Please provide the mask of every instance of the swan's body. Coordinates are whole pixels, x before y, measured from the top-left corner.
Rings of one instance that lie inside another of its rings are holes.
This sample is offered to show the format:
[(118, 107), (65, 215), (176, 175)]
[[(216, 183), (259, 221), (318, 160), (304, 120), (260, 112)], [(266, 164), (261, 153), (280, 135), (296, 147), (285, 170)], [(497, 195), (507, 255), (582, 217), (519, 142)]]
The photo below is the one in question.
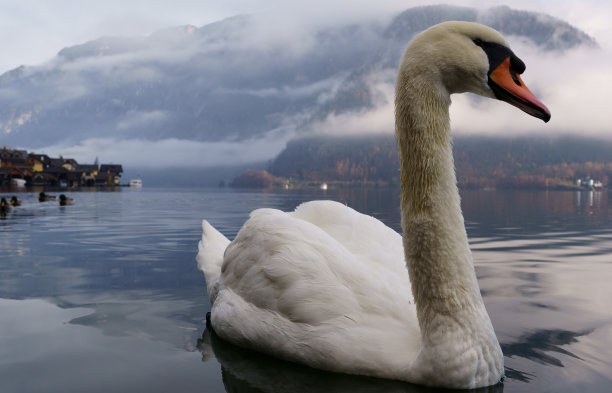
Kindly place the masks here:
[(396, 131), (401, 163), (403, 237), (376, 220), (335, 202), (320, 201), (303, 204), (290, 214), (270, 209), (255, 210), (231, 243), (204, 220), (197, 264), (205, 275), (209, 297), (213, 305), (211, 324), (221, 338), (238, 345), (325, 370), (397, 379), (427, 385), (461, 388), (470, 388), (495, 384), (503, 377), (503, 356), (480, 294), (461, 213), (452, 157), (448, 111), (451, 93), (469, 91), (510, 101), (530, 113), (547, 120), (548, 111), (532, 94), (501, 85), (510, 98), (488, 86), (499, 81), (497, 62), (490, 52), (507, 51), (509, 72), (518, 78), (513, 67), (516, 61), (500, 34), (493, 30), (473, 23), (451, 22), (433, 27), (416, 37), (408, 47), (400, 67), (396, 91)]

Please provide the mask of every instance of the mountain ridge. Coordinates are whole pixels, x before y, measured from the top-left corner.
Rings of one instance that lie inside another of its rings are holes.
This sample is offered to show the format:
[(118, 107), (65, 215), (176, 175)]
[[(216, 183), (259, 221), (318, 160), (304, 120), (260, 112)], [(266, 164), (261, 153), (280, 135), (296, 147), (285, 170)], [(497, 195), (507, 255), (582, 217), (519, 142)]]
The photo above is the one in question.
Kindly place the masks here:
[(237, 141), (270, 137), (286, 139), (312, 131), (312, 126), (329, 116), (372, 109), (387, 99), (385, 89), (392, 85), (401, 51), (413, 34), (427, 27), (429, 23), (450, 18), (483, 21), (499, 26), (509, 34), (525, 38), (544, 51), (563, 51), (578, 47), (592, 48), (598, 45), (592, 38), (565, 22), (547, 15), (501, 7), (480, 11), (472, 8), (451, 6), (427, 6), (408, 9), (386, 23), (365, 23), (321, 28), (308, 34), (297, 32), (295, 37), (279, 37), (260, 26), (260, 22), (254, 15), (240, 15), (200, 27), (187, 25), (164, 29), (142, 37), (104, 37), (62, 49), (52, 61), (38, 66), (23, 66), (0, 75), (0, 136), (2, 143), (34, 149), (54, 145), (73, 145), (92, 138), (163, 140), (171, 138), (204, 142)]

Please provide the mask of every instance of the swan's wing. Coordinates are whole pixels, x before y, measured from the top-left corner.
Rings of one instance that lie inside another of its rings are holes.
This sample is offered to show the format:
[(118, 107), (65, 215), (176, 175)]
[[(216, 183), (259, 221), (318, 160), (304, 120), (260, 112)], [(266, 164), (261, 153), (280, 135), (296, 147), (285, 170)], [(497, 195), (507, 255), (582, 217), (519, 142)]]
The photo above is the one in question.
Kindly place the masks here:
[(356, 300), (347, 285), (338, 285), (337, 276), (347, 279), (339, 270), (344, 270), (351, 276), (355, 271), (349, 268), (351, 257), (349, 253), (317, 227), (277, 210), (269, 209), (260, 209), (251, 213), (251, 217), (244, 225), (226, 250), (222, 271), (223, 285), (251, 305), (259, 309), (272, 311), (281, 315), (291, 321), (316, 324), (334, 317), (339, 311), (333, 306), (336, 302), (343, 305), (344, 311), (349, 313), (357, 308)]
[(359, 260), (369, 264), (380, 264), (400, 275), (407, 275), (402, 239), (401, 235), (375, 218), (358, 212), (347, 206), (337, 202), (325, 200), (323, 201), (313, 201), (301, 204), (291, 215), (296, 218), (309, 222), (321, 229), (337, 241)]
[(402, 274), (382, 263), (374, 262), (364, 257), (369, 254), (354, 242), (349, 247), (361, 250), (363, 254), (358, 257), (324, 230), (309, 222), (280, 211), (271, 209), (260, 209), (255, 211), (226, 250), (222, 270), (222, 287), (227, 289), (251, 307), (273, 313), (292, 322), (319, 326), (334, 320), (363, 324), (377, 324), (376, 318), (385, 321), (389, 318), (402, 321), (407, 318), (414, 318), (406, 310), (412, 303), (409, 280), (404, 268)]
[[(212, 311), (212, 325), (221, 337), (235, 344), (319, 368), (345, 372), (360, 370), (362, 374), (370, 374), (372, 369), (383, 364), (391, 370), (399, 366), (405, 367), (409, 359), (414, 356), (420, 344), (420, 334), (407, 273), (398, 274), (398, 269), (388, 267), (386, 263), (373, 262), (362, 255), (356, 258), (346, 247), (323, 229), (294, 215), (271, 209), (261, 209), (254, 212), (225, 251), (218, 292)], [(357, 244), (350, 243), (349, 247), (358, 250)]]

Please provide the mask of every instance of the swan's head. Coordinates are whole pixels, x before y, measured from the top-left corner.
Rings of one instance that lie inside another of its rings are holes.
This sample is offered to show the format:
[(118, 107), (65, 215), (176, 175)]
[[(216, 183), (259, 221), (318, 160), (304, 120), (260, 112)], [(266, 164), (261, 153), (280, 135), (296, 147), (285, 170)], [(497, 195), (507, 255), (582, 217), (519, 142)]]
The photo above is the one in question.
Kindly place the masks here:
[(408, 46), (400, 67), (398, 82), (412, 79), (415, 74), (419, 74), (426, 78), (427, 83), (438, 83), (450, 94), (454, 93), (469, 92), (505, 101), (534, 116), (547, 122), (551, 116), (547, 107), (536, 98), (519, 76), (525, 71), (525, 64), (512, 52), (503, 36), (495, 30), (480, 24), (468, 22), (445, 22), (427, 29), (415, 37)]

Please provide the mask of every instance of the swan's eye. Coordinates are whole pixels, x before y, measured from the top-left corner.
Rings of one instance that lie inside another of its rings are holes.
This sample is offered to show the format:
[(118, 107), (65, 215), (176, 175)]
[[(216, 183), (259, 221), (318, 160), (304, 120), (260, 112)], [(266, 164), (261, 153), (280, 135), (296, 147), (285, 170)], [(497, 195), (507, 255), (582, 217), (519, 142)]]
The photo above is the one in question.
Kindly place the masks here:
[(485, 42), (480, 39), (474, 39), (473, 42), (478, 46), (483, 47), (484, 43)]
[(475, 45), (481, 47), (488, 57), (489, 63), (489, 73), (499, 66), (502, 62), (509, 58), (510, 58), (511, 72), (513, 80), (520, 86), (521, 85), (516, 74), (522, 74), (526, 69), (524, 62), (519, 58), (507, 47), (503, 45), (495, 43), (484, 41), (480, 39), (474, 39), (473, 41)]
[(522, 74), (525, 71), (526, 67), (523, 61), (519, 58), (511, 51), (508, 49), (511, 55), (510, 56), (511, 65), (513, 70), (515, 70), (518, 74)]
[(512, 70), (511, 68), (510, 73), (513, 80), (518, 86), (522, 86), (521, 82), (513, 68)]

